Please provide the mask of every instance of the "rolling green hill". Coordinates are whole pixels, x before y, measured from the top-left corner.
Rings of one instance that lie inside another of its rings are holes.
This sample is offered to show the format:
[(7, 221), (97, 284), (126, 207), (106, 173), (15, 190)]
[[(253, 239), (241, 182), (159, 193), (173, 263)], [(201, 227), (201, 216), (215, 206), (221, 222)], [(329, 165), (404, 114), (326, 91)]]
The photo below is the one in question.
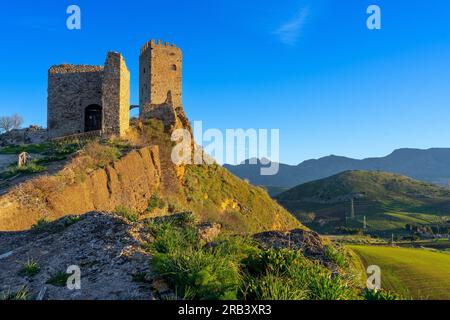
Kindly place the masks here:
[[(300, 185), (281, 194), (276, 197), (279, 203), (296, 215), (298, 219), (319, 232), (335, 233), (338, 227), (363, 228), (363, 220), (366, 215), (367, 232), (385, 235), (392, 233), (404, 233), (406, 225), (437, 225), (449, 220), (450, 212), (450, 190), (431, 184), (411, 179), (403, 176), (380, 172), (356, 171), (349, 171), (324, 179)], [(355, 216), (352, 219), (352, 198)]]
[(450, 254), (418, 249), (375, 246), (351, 246), (350, 248), (356, 252), (365, 268), (371, 265), (378, 265), (381, 270), (381, 282), (382, 288), (401, 294), (404, 298), (423, 299), (450, 299)]

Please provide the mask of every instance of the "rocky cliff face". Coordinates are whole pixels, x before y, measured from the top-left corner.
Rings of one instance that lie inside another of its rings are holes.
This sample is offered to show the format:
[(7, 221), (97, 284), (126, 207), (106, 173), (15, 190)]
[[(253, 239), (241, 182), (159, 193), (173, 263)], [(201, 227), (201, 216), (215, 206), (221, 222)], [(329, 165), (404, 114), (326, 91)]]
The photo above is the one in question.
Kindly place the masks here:
[(75, 171), (73, 166), (69, 165), (56, 175), (40, 177), (20, 185), (8, 193), (0, 197), (0, 230), (7, 231), (13, 231), (29, 229), (38, 220), (44, 218), (52, 220), (71, 214), (82, 214), (93, 210), (106, 211), (113, 211), (119, 206), (124, 206), (140, 212), (147, 208), (150, 197), (158, 188), (162, 179), (158, 147), (154, 146), (132, 151), (116, 162), (88, 173), (80, 173)]
[[(157, 141), (151, 136), (150, 141), (156, 142), (152, 145), (139, 148), (134, 147), (119, 159), (109, 163), (103, 163), (89, 156), (89, 152), (83, 151), (79, 153), (61, 170), (51, 175), (41, 176), (18, 185), (0, 197), (0, 231), (15, 231), (28, 230), (41, 219), (52, 221), (68, 215), (77, 215), (92, 211), (117, 212), (119, 207), (128, 209), (141, 217), (155, 216), (191, 210), (201, 221), (216, 222), (224, 225), (225, 230), (238, 233), (259, 232), (271, 230), (284, 230), (302, 227), (296, 219), (269, 197), (265, 191), (233, 176), (228, 171), (216, 164), (210, 165), (175, 165), (171, 160), (172, 145), (164, 132), (165, 142)], [(151, 198), (156, 196), (161, 200), (162, 206), (153, 210), (148, 210)], [(148, 136), (148, 127), (144, 126), (139, 137)], [(102, 146), (96, 145), (102, 151)]]

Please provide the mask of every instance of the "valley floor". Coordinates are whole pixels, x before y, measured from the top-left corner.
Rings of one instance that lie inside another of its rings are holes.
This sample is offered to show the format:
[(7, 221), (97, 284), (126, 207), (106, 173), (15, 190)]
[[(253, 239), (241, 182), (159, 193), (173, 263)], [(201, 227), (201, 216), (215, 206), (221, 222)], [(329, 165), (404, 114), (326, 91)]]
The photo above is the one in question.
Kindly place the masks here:
[(422, 249), (404, 248), (380, 246), (348, 246), (358, 254), (365, 268), (371, 265), (378, 265), (381, 269), (381, 276), (382, 288), (396, 292), (409, 299), (438, 299), (446, 300), (450, 299), (450, 254)]

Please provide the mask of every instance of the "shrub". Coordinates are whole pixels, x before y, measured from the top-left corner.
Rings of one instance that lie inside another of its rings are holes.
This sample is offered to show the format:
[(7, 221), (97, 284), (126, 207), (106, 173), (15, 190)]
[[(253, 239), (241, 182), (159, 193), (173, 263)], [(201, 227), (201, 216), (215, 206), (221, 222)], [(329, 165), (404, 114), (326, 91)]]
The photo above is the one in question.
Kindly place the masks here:
[(137, 213), (133, 210), (124, 206), (118, 206), (115, 211), (116, 211), (116, 213), (120, 215), (130, 222), (138, 222), (139, 220), (139, 214)]
[[(180, 225), (180, 220), (174, 220), (167, 222), (153, 222), (149, 224), (149, 230), (155, 237), (152, 247), (154, 253), (153, 266), (155, 272), (166, 279), (183, 296), (190, 299), (236, 299), (240, 280), (239, 264), (233, 243), (222, 243), (213, 248), (203, 248), (199, 243), (196, 229), (190, 225)], [(183, 215), (176, 215), (182, 218)]]
[(224, 299), (228, 300), (237, 298), (237, 291), (240, 280), (240, 275), (237, 263), (226, 256), (223, 256), (211, 249), (204, 250), (199, 248), (195, 250), (188, 250), (184, 252), (180, 250), (170, 254), (156, 254), (154, 258), (154, 265), (157, 272), (162, 275), (172, 284), (185, 296), (189, 292), (190, 299)]
[(224, 236), (215, 242), (204, 247), (199, 243), (197, 232), (193, 224), (179, 219), (179, 215), (158, 220), (154, 219), (148, 223), (148, 230), (154, 237), (154, 241), (146, 246), (153, 253), (152, 269), (158, 276), (162, 277), (175, 289), (178, 294), (186, 299), (235, 299), (258, 300), (287, 300), (318, 299), (331, 300), (356, 298), (356, 292), (351, 282), (337, 276), (333, 277), (330, 271), (324, 267), (307, 259), (298, 251), (287, 249), (274, 250), (276, 249), (263, 250), (257, 247), (253, 242), (241, 237)]
[(19, 301), (24, 300), (28, 300), (29, 296), (29, 293), (27, 288), (23, 286), (24, 287), (21, 287), (15, 292), (14, 293), (9, 290), (9, 291), (0, 295), (0, 300), (12, 301), (15, 300)]
[(20, 167), (17, 165), (10, 166), (6, 171), (1, 173), (0, 176), (1, 179), (8, 179), (18, 175), (21, 175), (39, 173), (45, 171), (45, 167), (39, 164), (37, 160), (33, 160), (24, 166)]
[(330, 271), (323, 267), (306, 259), (298, 252), (292, 250), (284, 249), (278, 250), (270, 249), (244, 260), (247, 277), (246, 281), (249, 285), (242, 287), (243, 298), (252, 300), (267, 299), (271, 299), (275, 300), (282, 299), (288, 300), (295, 299), (325, 300), (344, 299), (354, 297), (356, 293), (349, 284), (338, 277), (331, 277)]
[(114, 147), (100, 144), (99, 142), (91, 142), (85, 146), (85, 151), (87, 155), (95, 161), (96, 166), (101, 168), (105, 167), (109, 164), (120, 159), (121, 153), (117, 147)]
[(32, 225), (31, 229), (34, 231), (39, 232), (47, 232), (50, 230), (49, 221), (45, 218), (40, 218), (36, 223)]
[(391, 292), (383, 290), (373, 290), (365, 289), (363, 293), (363, 296), (365, 300), (400, 300), (399, 296)]
[(249, 284), (242, 290), (244, 298), (259, 300), (303, 300), (307, 298), (307, 291), (302, 288), (297, 286), (296, 282), (286, 278), (285, 276), (275, 273), (269, 273), (259, 278), (249, 278), (246, 282)]
[(352, 295), (351, 289), (341, 280), (339, 276), (333, 278), (329, 273), (325, 272), (318, 272), (312, 279), (310, 287), (311, 293), (310, 298), (316, 300), (339, 300), (350, 299)]
[(346, 268), (348, 265), (348, 263), (346, 259), (344, 254), (333, 246), (331, 245), (326, 245), (325, 248), (325, 258), (342, 268)]
[(275, 249), (270, 249), (265, 251), (261, 251), (254, 255), (249, 256), (244, 262), (248, 273), (252, 275), (260, 275), (270, 273), (283, 273), (287, 271), (292, 264), (299, 261), (295, 261), (300, 258), (300, 254), (298, 252), (286, 249), (274, 250)]
[(58, 272), (45, 283), (60, 287), (62, 287), (66, 286), (68, 278), (70, 277), (70, 275), (64, 272)]
[(157, 193), (153, 193), (151, 197), (148, 202), (148, 206), (147, 211), (151, 213), (152, 212), (156, 209), (163, 209), (166, 205), (167, 204), (163, 200), (159, 198)]
[(129, 142), (116, 137), (112, 137), (108, 142), (108, 145), (118, 150), (122, 153), (126, 151), (131, 147)]
[(63, 142), (54, 142), (51, 144), (51, 148), (54, 154), (61, 156), (66, 156), (74, 153), (81, 149), (81, 145), (78, 143), (71, 142), (67, 142), (61, 141)]
[(183, 250), (183, 248), (196, 248), (197, 244), (197, 235), (196, 230), (192, 227), (187, 226), (182, 230), (176, 227), (170, 222), (165, 222), (154, 224), (150, 223), (146, 226), (150, 232), (155, 238), (155, 239), (152, 245), (156, 252), (161, 253), (172, 253), (178, 250)]
[(28, 260), (25, 264), (23, 268), (20, 270), (18, 274), (21, 276), (32, 277), (39, 273), (40, 271), (40, 267), (39, 269), (38, 263), (32, 260)]
[(80, 221), (81, 221), (81, 217), (79, 216), (68, 216), (67, 218), (66, 216), (65, 222), (65, 226), (68, 227)]

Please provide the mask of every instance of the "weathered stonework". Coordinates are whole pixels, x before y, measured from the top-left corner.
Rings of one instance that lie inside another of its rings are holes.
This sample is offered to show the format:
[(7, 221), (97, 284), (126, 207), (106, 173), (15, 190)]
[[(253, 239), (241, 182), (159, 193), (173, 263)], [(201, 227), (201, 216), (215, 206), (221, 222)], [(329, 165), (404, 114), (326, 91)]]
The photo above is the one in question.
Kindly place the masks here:
[[(113, 135), (122, 136), (126, 133), (129, 127), (129, 120), (130, 106), (130, 75), (124, 59), (120, 53), (109, 52), (104, 66), (74, 65), (66, 64), (50, 68), (48, 82), (48, 134), (50, 139), (59, 138), (89, 132), (109, 136)], [(182, 108), (182, 54), (180, 49), (167, 43), (151, 40), (142, 47), (140, 54), (139, 98), (140, 102), (139, 106), (141, 119), (155, 118), (163, 121), (168, 129), (191, 128)]]
[(88, 66), (80, 65), (62, 65), (53, 67), (49, 70), (48, 81), (48, 108), (47, 125), (50, 138), (54, 138), (84, 132), (85, 116), (85, 110), (88, 106), (95, 105), (102, 106), (102, 89), (103, 67)]
[(128, 130), (129, 126), (130, 94), (130, 73), (127, 68), (123, 57), (118, 53), (114, 53), (110, 52), (108, 55), (104, 70), (102, 91), (104, 95), (102, 99), (104, 111), (103, 110), (104, 122), (103, 131), (108, 135), (115, 135), (120, 136)]
[(157, 44), (153, 39), (142, 47), (140, 57), (140, 107), (142, 108), (148, 104), (156, 105), (165, 103), (170, 91), (174, 107), (182, 107), (182, 54), (180, 49), (175, 46), (168, 43), (163, 44), (160, 39)]
[(56, 138), (85, 132), (98, 130), (107, 135), (123, 135), (129, 127), (130, 88), (130, 75), (123, 58), (119, 53), (109, 52), (104, 66), (70, 65), (53, 66), (49, 71), (48, 88), (48, 128), (49, 138)]

